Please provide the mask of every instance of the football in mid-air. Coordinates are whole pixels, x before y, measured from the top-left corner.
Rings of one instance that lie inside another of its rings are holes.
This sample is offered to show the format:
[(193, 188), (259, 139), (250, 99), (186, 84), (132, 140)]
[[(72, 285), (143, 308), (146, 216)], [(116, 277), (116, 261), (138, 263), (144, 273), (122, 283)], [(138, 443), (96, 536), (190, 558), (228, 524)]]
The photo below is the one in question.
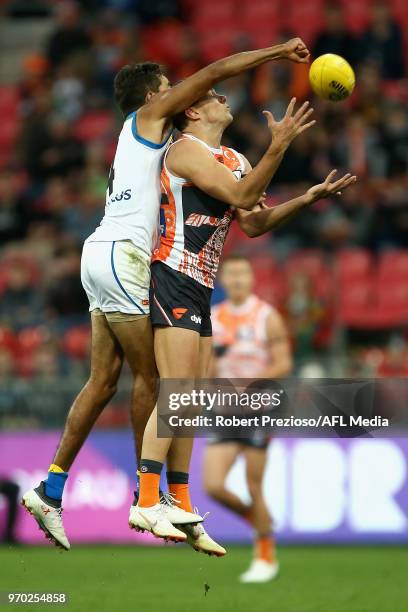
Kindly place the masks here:
[(355, 75), (353, 70), (349, 63), (339, 55), (327, 53), (314, 60), (310, 67), (309, 78), (312, 89), (321, 98), (335, 102), (343, 100), (350, 96), (355, 86)]

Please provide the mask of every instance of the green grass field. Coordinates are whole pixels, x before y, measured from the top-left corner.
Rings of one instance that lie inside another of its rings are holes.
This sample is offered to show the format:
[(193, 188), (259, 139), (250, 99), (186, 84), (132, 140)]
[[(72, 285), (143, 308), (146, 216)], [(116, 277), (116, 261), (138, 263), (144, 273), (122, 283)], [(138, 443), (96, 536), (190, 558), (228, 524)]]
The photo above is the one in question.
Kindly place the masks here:
[[(0, 591), (51, 592), (65, 591), (71, 599), (65, 609), (72, 611), (112, 612), (132, 610), (138, 612), (200, 612), (207, 610), (214, 612), (339, 612), (406, 612), (408, 608), (408, 551), (402, 548), (300, 547), (280, 548), (281, 574), (275, 582), (263, 585), (241, 585), (237, 580), (239, 573), (246, 569), (250, 556), (250, 548), (230, 547), (228, 556), (222, 559), (213, 559), (193, 552), (185, 546), (168, 545), (160, 548), (144, 548), (96, 546), (78, 547), (67, 553), (50, 548), (0, 548)], [(19, 609), (50, 609), (50, 605), (18, 605)], [(210, 586), (208, 594), (204, 596), (204, 583)], [(9, 605), (1, 609), (12, 609)]]

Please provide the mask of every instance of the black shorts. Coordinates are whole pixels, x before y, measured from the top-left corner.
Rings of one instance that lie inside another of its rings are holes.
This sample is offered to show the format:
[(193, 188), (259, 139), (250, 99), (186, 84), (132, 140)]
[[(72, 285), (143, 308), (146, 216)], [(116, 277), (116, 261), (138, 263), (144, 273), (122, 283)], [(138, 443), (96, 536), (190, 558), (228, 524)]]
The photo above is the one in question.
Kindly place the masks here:
[(204, 286), (188, 276), (173, 269), (161, 262), (154, 262), (151, 267), (150, 308), (152, 327), (177, 327), (196, 331), (202, 336), (208, 337), (212, 336), (211, 312), (211, 301), (212, 289)]

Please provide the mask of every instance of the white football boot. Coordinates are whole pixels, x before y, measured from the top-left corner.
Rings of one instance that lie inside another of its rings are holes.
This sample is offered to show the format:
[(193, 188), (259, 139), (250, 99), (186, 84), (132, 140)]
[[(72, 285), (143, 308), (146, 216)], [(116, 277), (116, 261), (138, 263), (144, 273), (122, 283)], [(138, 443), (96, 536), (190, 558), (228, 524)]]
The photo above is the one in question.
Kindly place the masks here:
[(279, 564), (276, 562), (271, 563), (261, 559), (254, 559), (251, 564), (248, 570), (240, 576), (240, 582), (245, 583), (262, 583), (270, 581), (274, 579), (278, 575), (279, 571)]
[[(197, 524), (180, 525), (180, 530), (184, 532), (187, 536), (187, 542), (192, 548), (198, 552), (202, 552), (211, 556), (223, 557), (227, 553), (226, 549), (213, 540), (206, 531), (202, 523)], [(196, 507), (194, 511), (198, 512)], [(204, 517), (204, 519), (208, 514), (208, 512)]]
[(204, 521), (203, 517), (196, 513), (187, 512), (178, 506), (178, 500), (170, 493), (162, 492), (160, 499), (160, 503), (166, 516), (171, 523), (176, 526), (189, 524), (193, 525)]
[(131, 506), (129, 517), (129, 527), (139, 532), (147, 531), (151, 533), (156, 537), (161, 538), (167, 541), (180, 542), (186, 541), (186, 534), (175, 527), (173, 525), (167, 517), (162, 505), (159, 503), (149, 507)]
[(22, 504), (25, 508), (36, 520), (39, 527), (44, 533), (46, 538), (58, 546), (66, 550), (70, 550), (70, 544), (65, 533), (62, 518), (62, 508), (56, 508), (45, 501), (41, 496), (44, 486), (43, 484), (36, 489), (32, 489), (25, 493), (22, 499)]

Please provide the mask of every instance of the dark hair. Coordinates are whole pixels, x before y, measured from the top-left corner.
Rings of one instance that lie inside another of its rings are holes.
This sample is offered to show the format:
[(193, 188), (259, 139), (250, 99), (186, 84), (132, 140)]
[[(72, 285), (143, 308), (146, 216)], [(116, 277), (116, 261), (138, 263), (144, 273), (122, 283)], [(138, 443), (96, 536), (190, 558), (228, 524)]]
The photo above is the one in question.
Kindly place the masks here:
[(188, 122), (188, 118), (186, 114), (185, 110), (184, 110), (179, 113), (173, 117), (173, 124), (175, 128), (181, 132), (186, 128)]
[(144, 62), (131, 65), (124, 65), (116, 75), (114, 81), (114, 93), (115, 99), (125, 117), (131, 112), (142, 106), (146, 100), (146, 96), (149, 91), (158, 92), (161, 83), (162, 69), (159, 64), (150, 62)]

